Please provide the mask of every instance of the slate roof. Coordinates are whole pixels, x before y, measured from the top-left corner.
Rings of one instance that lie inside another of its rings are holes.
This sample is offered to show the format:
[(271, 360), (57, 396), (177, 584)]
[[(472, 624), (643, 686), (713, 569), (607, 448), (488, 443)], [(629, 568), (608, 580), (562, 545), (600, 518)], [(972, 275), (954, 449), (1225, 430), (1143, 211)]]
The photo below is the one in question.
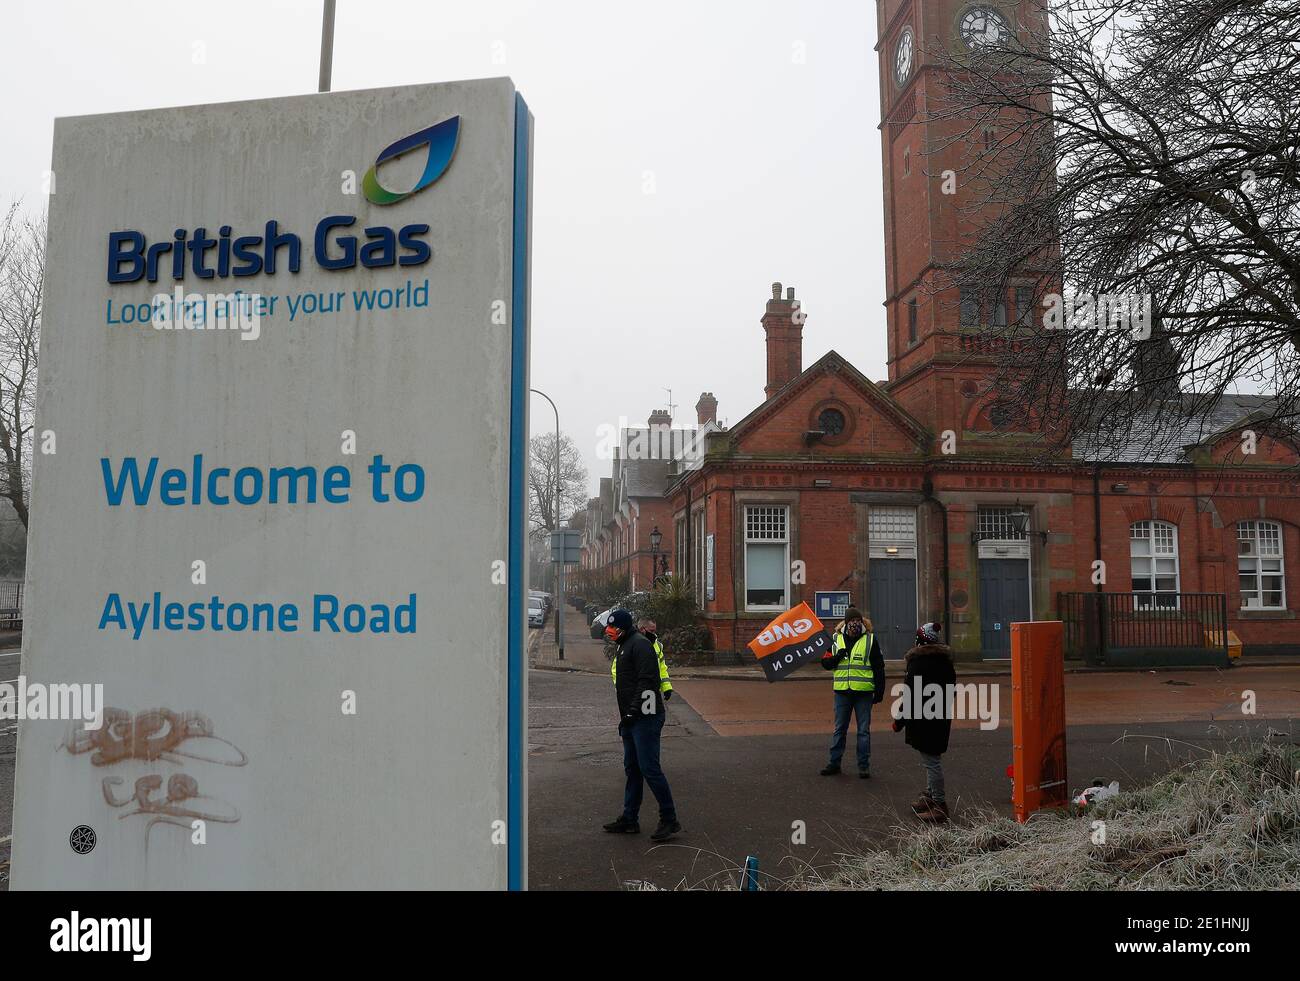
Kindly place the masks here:
[(1205, 396), (1186, 395), (1181, 399), (1171, 399), (1143, 409), (1130, 420), (1123, 413), (1119, 423), (1112, 429), (1100, 429), (1073, 439), (1072, 448), (1075, 459), (1089, 462), (1175, 464), (1189, 462), (1188, 450), (1219, 434), (1241, 427), (1246, 428), (1249, 420), (1258, 414), (1267, 416), (1273, 402), (1272, 397), (1257, 395), (1226, 395), (1213, 404), (1207, 404)]
[(664, 459), (652, 459), (648, 460), (622, 460), (622, 469), (625, 482), (625, 493), (628, 498), (645, 497), (662, 497), (673, 470), (673, 461)]

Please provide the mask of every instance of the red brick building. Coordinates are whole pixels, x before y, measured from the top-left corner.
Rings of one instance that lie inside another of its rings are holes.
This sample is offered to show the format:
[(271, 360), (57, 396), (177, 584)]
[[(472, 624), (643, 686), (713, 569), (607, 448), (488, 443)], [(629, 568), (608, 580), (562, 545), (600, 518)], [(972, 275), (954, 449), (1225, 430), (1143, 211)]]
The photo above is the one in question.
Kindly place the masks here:
[[(769, 373), (770, 397), (732, 428), (711, 433), (701, 466), (678, 474), (669, 491), (676, 544), (674, 568), (690, 575), (718, 648), (740, 650), (776, 613), (824, 591), (846, 590), (873, 620), (888, 657), (900, 657), (919, 621), (947, 622), (954, 647), (970, 656), (1007, 657), (1011, 621), (1059, 618), (1060, 593), (1093, 591), (1094, 562), (1104, 562), (1106, 592), (1149, 595), (1149, 604), (1191, 606), (1187, 594), (1225, 594), (1229, 627), (1244, 641), (1246, 653), (1300, 653), (1300, 482), (1295, 469), (1300, 457), (1294, 445), (1262, 435), (1249, 467), (1237, 462), (1240, 434), (1259, 400), (1242, 398), (1222, 406), (1223, 428), (1188, 446), (1182, 460), (1094, 461), (1075, 457), (1051, 466), (1015, 461), (999, 443), (981, 444), (979, 430), (963, 430), (966, 452), (944, 456), (932, 431), (891, 396), (892, 384), (876, 385), (833, 351), (791, 377)], [(793, 298), (769, 300), (764, 322), (791, 316)], [(788, 349), (768, 363), (787, 367), (791, 335), (784, 329), (767, 336)], [(1029, 516), (1024, 532), (1013, 527), (1018, 514)]]
[[(1251, 653), (1300, 653), (1300, 452), (1290, 436), (1258, 433), (1256, 452), (1246, 457), (1239, 450), (1265, 397), (1223, 399), (1211, 416), (1176, 433), (1175, 450), (1155, 452), (1140, 439), (1119, 447), (1081, 442), (1048, 466), (1030, 459), (1031, 439), (1018, 439), (1023, 412), (982, 395), (994, 361), (982, 345), (980, 332), (1013, 316), (1033, 325), (1032, 270), (1004, 296), (969, 296), (944, 288), (939, 277), (955, 261), (970, 205), (961, 186), (941, 188), (942, 171), (959, 166), (959, 147), (936, 153), (954, 131), (924, 114), (941, 72), (926, 56), (934, 45), (978, 45), (981, 32), (1022, 29), (1037, 5), (1003, 0), (878, 0), (887, 298), (888, 382), (876, 384), (832, 350), (803, 368), (804, 315), (791, 291), (775, 283), (761, 320), (767, 348), (765, 400), (733, 427), (705, 435), (703, 460), (670, 474), (671, 529), (658, 517), (666, 541), (674, 541), (673, 569), (690, 575), (718, 648), (740, 650), (777, 613), (822, 592), (844, 591), (872, 617), (887, 657), (901, 657), (922, 620), (945, 622), (953, 646), (968, 657), (1006, 657), (1010, 623), (1031, 618), (1080, 620), (1079, 607), (1100, 584), (1114, 610), (1167, 610), (1166, 627), (1186, 632), (1189, 646), (1203, 641), (1204, 610), (1219, 610)], [(1180, 425), (1182, 399), (1175, 392), (1153, 426)]]
[[(651, 413), (645, 428), (621, 428), (617, 444), (610, 447), (612, 454), (611, 475), (600, 479), (598, 496), (590, 500), (579, 525), (583, 528), (582, 570), (627, 577), (631, 591), (648, 589), (656, 575), (671, 571), (675, 549), (673, 515), (665, 493), (671, 481), (694, 459), (708, 434), (717, 430), (717, 399), (706, 391), (697, 402), (697, 428), (674, 428), (670, 412), (658, 408)], [(653, 537), (657, 530), (660, 538), (656, 549)]]

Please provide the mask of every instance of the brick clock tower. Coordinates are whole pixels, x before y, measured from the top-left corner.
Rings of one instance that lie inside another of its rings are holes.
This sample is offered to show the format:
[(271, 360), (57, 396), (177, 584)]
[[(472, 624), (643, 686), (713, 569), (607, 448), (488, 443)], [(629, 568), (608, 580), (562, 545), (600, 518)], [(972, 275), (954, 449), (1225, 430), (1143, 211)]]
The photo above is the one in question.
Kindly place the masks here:
[(1014, 432), (1028, 429), (1020, 407), (993, 398), (986, 389), (994, 364), (984, 331), (1005, 331), (1004, 324), (1039, 323), (1034, 301), (1035, 275), (1027, 271), (1021, 282), (1014, 278), (1005, 294), (958, 290), (950, 270), (961, 264), (961, 241), (996, 216), (988, 209), (974, 214), (980, 193), (962, 180), (969, 169), (972, 137), (996, 147), (995, 127), (982, 125), (972, 134), (973, 121), (928, 118), (943, 102), (947, 70), (935, 53), (946, 50), (955, 64), (978, 53), (979, 46), (1018, 38), (1023, 44), (1044, 31), (1040, 0), (877, 0), (883, 161), (889, 393), (935, 432)]

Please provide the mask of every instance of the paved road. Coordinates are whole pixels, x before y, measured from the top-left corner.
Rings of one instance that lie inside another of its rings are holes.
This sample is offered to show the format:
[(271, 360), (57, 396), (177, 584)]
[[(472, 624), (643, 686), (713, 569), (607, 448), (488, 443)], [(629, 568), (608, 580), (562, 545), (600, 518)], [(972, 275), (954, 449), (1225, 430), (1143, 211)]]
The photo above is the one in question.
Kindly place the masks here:
[[(1256, 719), (1287, 719), (1300, 716), (1300, 665), (1283, 667), (1244, 667), (1221, 671), (1203, 670), (1066, 674), (1067, 723), (1074, 725), (1174, 722), (1192, 719), (1239, 721), (1243, 718), (1243, 693), (1253, 693), (1253, 713)], [(802, 669), (805, 675), (815, 672), (823, 678), (820, 685), (700, 679), (673, 681), (692, 705), (723, 735), (752, 735), (824, 733), (830, 708), (829, 683), (824, 672), (815, 666)], [(997, 686), (996, 697), (990, 688), (986, 696), (986, 707), (996, 704), (1001, 726), (1011, 725), (1011, 686), (1009, 677), (960, 677), (959, 682)], [(872, 730), (890, 731), (890, 715), (879, 709), (873, 713)], [(978, 728), (978, 719), (956, 721), (957, 728)], [(887, 669), (887, 686), (902, 679)]]
[[(763, 872), (786, 876), (799, 864), (821, 865), (864, 838), (883, 844), (891, 826), (912, 819), (906, 807), (924, 785), (918, 755), (891, 731), (873, 734), (872, 780), (819, 776), (828, 741), (824, 718), (818, 733), (801, 733), (795, 724), (766, 725), (767, 735), (751, 735), (725, 713), (733, 707), (725, 691), (713, 692), (711, 685), (742, 686), (744, 682), (682, 682), (670, 706), (663, 757), (686, 833), (669, 845), (652, 848), (646, 837), (604, 835), (599, 825), (619, 815), (622, 789), (621, 744), (615, 731), (609, 680), (593, 674), (534, 671), (530, 673), (530, 886), (535, 889), (614, 889), (645, 880), (661, 887), (718, 885), (734, 888), (735, 870), (749, 854), (758, 854)], [(1188, 699), (1184, 721), (1071, 725), (1067, 737), (1071, 786), (1086, 786), (1095, 778), (1118, 779), (1123, 787), (1150, 780), (1178, 762), (1270, 728), (1300, 739), (1296, 717), (1246, 721), (1211, 720), (1202, 704)], [(1011, 756), (1010, 730), (1004, 727), (996, 731), (957, 730), (945, 760), (950, 798), (960, 810), (982, 803), (1010, 816), (1010, 784), (1004, 773)], [(795, 821), (806, 822), (807, 844), (790, 843)], [(1140, 698), (1170, 697), (1148, 680)], [(648, 794), (644, 823), (654, 825), (654, 801)], [(1290, 670), (1288, 685), (1300, 690), (1296, 668)], [(1196, 697), (1213, 704), (1218, 695), (1211, 691)], [(1148, 674), (1106, 677), (1150, 679)]]

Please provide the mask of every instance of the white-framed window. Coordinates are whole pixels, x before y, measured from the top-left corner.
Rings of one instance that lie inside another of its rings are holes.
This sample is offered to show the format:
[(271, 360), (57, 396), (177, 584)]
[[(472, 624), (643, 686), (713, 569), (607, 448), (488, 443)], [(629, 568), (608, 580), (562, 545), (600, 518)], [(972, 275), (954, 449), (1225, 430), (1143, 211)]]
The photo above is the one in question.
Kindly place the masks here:
[(744, 582), (746, 610), (784, 610), (788, 608), (789, 560), (788, 556), (789, 542), (788, 530), (789, 508), (784, 505), (747, 505), (745, 511)]
[(1284, 575), (1283, 532), (1281, 524), (1273, 521), (1252, 520), (1239, 522), (1237, 526), (1239, 584), (1243, 609), (1282, 610), (1286, 608), (1286, 599)]
[(965, 327), (973, 327), (979, 325), (981, 313), (981, 305), (979, 296), (971, 290), (962, 287), (959, 291), (959, 325)]
[(674, 567), (676, 575), (688, 575), (689, 564), (687, 550), (687, 536), (686, 531), (687, 523), (685, 518), (677, 518), (674, 523), (676, 556)]
[(1168, 522), (1152, 520), (1134, 522), (1130, 527), (1130, 546), (1132, 589), (1135, 596), (1135, 607), (1140, 609), (1159, 608), (1178, 608), (1179, 568), (1176, 526)]
[(706, 596), (705, 566), (706, 562), (705, 512), (702, 506), (694, 514), (692, 518), (694, 525), (693, 540), (694, 562), (691, 574), (697, 602), (702, 610), (705, 606)]
[(1033, 325), (1033, 316), (1034, 288), (1021, 286), (1015, 288), (1015, 317), (1018, 324), (1029, 326)]
[(1017, 531), (1012, 516), (1018, 513), (1016, 507), (979, 507), (977, 515), (977, 531), (980, 540), (1003, 541), (1023, 541), (1027, 539), (1028, 529)]
[(905, 543), (912, 544), (916, 539), (916, 511), (914, 507), (900, 506), (873, 506), (868, 511), (868, 537), (873, 542)]
[(1007, 326), (1007, 309), (1005, 296), (1001, 295), (996, 295), (991, 299), (992, 323), (996, 326)]

